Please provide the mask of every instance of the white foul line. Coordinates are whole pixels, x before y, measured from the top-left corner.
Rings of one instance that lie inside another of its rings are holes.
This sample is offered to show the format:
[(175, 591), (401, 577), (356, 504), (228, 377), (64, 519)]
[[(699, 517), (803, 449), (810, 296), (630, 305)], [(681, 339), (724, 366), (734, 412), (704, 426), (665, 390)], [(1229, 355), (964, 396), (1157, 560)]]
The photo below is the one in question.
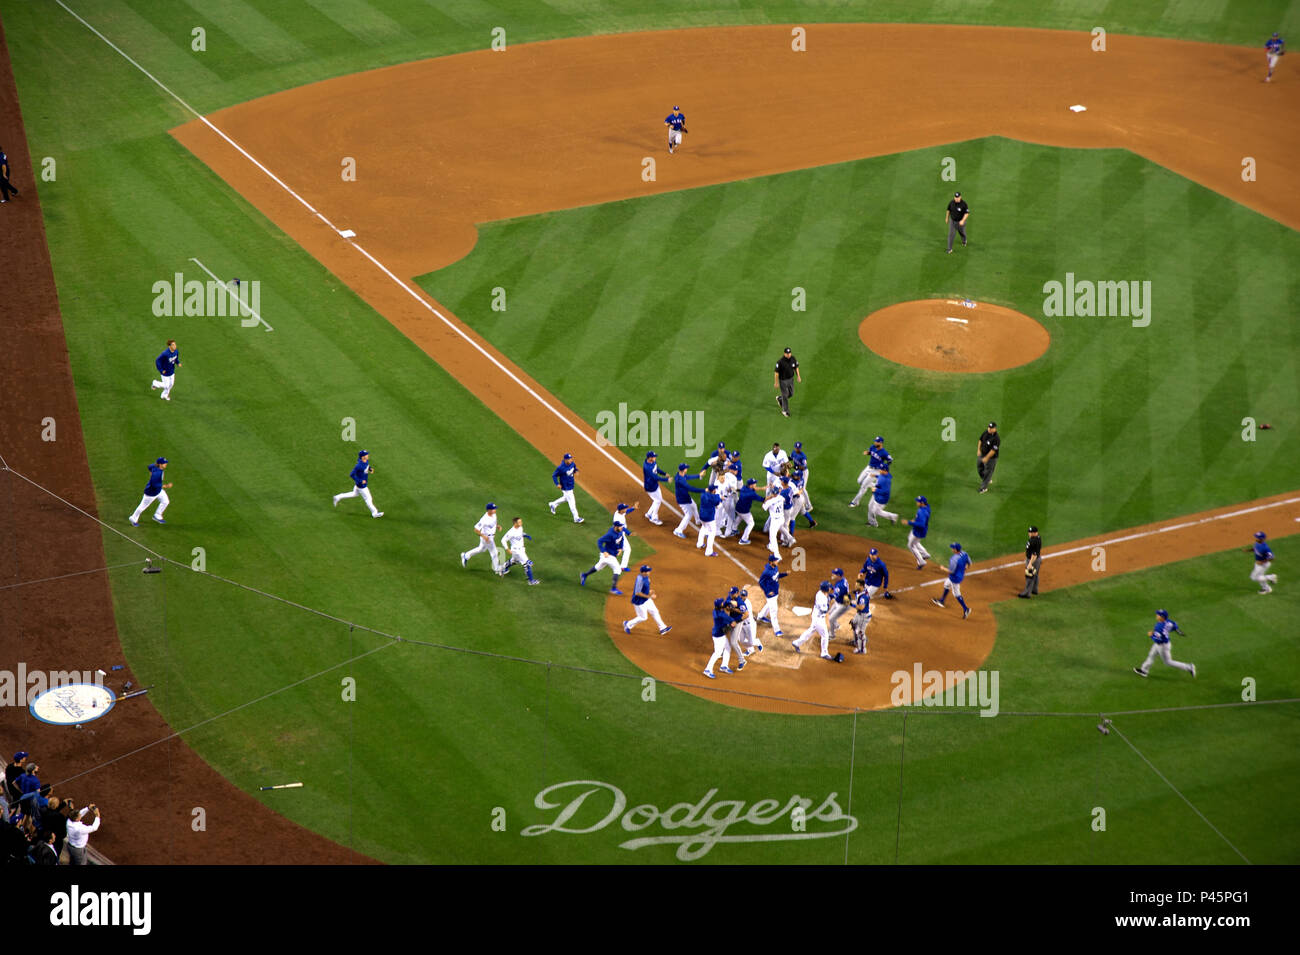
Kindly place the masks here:
[(273, 331), (273, 328), (253, 309), (238, 295), (230, 291), (227, 283), (224, 282), (213, 273), (200, 261), (196, 258), (191, 257), (189, 260), (195, 263), (206, 273), (216, 281), (224, 286), (227, 294), (236, 299), (238, 303), (258, 320), (261, 324), (265, 325), (267, 331)]
[[(358, 243), (344, 239), (424, 308), (437, 317), (452, 331), (489, 361), (630, 479), (639, 483), (639, 477), (614, 457), (555, 408), (438, 310), (424, 297), (375, 258)], [(55, 0), (56, 3), (109, 46), (174, 100), (227, 143), (305, 208), (314, 214), (334, 232), (342, 237), (342, 232), (312, 205), (257, 159), (75, 12), (61, 0)], [(756, 575), (720, 545), (714, 546), (738, 567), (756, 580)], [(669, 511), (680, 513), (672, 504), (668, 504)]]

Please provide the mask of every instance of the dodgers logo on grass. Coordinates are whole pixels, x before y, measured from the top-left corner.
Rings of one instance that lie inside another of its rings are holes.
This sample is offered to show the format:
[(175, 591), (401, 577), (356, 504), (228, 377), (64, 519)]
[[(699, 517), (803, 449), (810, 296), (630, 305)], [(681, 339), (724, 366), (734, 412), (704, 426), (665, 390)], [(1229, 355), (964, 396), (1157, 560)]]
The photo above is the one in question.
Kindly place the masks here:
[(104, 716), (116, 703), (116, 695), (105, 686), (92, 683), (79, 683), (54, 688), (38, 696), (30, 705), (30, 711), (35, 718), (45, 723), (61, 725), (83, 724)]
[[(651, 832), (646, 835), (620, 842), (620, 848), (635, 850), (650, 846), (677, 845), (676, 856), (681, 861), (696, 861), (709, 853), (717, 844), (728, 844), (810, 840), (832, 838), (854, 832), (859, 821), (842, 810), (833, 791), (814, 808), (814, 800), (793, 794), (784, 804), (778, 799), (761, 799), (748, 806), (743, 800), (713, 800), (720, 790), (711, 787), (698, 802), (679, 802), (663, 810), (652, 804), (642, 804), (629, 809), (627, 797), (619, 787), (599, 781), (581, 780), (557, 783), (539, 792), (533, 802), (539, 810), (558, 810), (552, 822), (523, 827), (521, 836), (534, 837), (550, 833), (587, 834), (598, 832), (616, 823), (624, 832)], [(832, 829), (819, 829), (817, 823), (836, 824)], [(681, 835), (673, 830), (689, 830)]]

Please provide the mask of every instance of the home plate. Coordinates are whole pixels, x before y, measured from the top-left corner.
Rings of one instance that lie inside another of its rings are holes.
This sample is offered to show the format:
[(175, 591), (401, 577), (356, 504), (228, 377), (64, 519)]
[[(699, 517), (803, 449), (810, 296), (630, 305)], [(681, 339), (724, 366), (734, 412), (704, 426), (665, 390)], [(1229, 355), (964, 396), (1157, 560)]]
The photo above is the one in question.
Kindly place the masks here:
[(1069, 107), (1070, 111), (1078, 113), (1081, 112), (1086, 111), (1086, 107), (1082, 105), (1077, 104)]

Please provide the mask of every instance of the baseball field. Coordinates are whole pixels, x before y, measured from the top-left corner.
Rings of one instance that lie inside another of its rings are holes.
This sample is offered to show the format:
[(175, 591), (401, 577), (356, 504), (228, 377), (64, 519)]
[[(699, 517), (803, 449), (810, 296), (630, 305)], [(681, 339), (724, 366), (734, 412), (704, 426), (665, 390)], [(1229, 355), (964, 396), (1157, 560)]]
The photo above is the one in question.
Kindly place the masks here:
[[(1293, 864), (1300, 861), (1300, 648), (1300, 452), (1300, 277), (1300, 67), (1284, 56), (1267, 84), (1264, 40), (1300, 31), (1300, 2), (687, 2), (480, 0), (0, 0), (12, 85), (0, 92), (0, 138), (21, 195), (0, 207), (0, 249), (9, 268), (0, 333), (0, 668), (105, 672), (111, 689), (150, 688), (77, 726), (39, 722), (24, 703), (0, 707), (0, 746), (37, 752), (53, 783), (114, 813), (93, 844), (115, 863)], [(698, 473), (721, 440), (756, 478), (773, 442), (806, 451), (816, 526), (782, 551), (782, 640), (766, 624), (744, 671), (707, 679), (713, 600), (759, 579), (768, 537), (720, 540), (716, 558), (644, 517), (643, 460)], [(855, 656), (841, 623), (842, 664), (792, 650), (820, 582), (841, 566), (853, 577), (873, 546), (886, 558), (893, 600), (873, 599), (868, 653)], [(910, 519), (922, 494), (934, 509), (927, 546), (944, 568), (957, 541), (975, 560), (963, 586), (970, 617), (941, 595), (943, 568), (916, 570), (905, 528), (848, 507), (875, 434), (894, 456), (893, 510)], [(487, 502), (523, 524), (538, 586), (492, 573), (484, 554), (461, 566)], [(578, 584), (618, 503), (633, 504), (630, 573)], [(624, 629), (636, 568), (645, 563), (670, 633)], [(165, 525), (127, 521), (159, 456), (172, 483)], [(1159, 607), (1179, 622), (1171, 650), (1195, 675), (1159, 663), (1139, 677)], [(994, 484), (979, 495), (975, 443), (991, 420), (1003, 436)], [(788, 418), (774, 400), (773, 365), (788, 345), (801, 364)], [(355, 498), (330, 506), (365, 449), (378, 520)], [(1039, 596), (1019, 601), (1028, 526), (1045, 540)], [(958, 190), (970, 205), (969, 242), (947, 252), (944, 208)], [(149, 386), (169, 338), (183, 358), (168, 402)], [(550, 477), (566, 452), (577, 460), (576, 525)], [(1273, 550), (1271, 594), (1250, 578), (1257, 531)], [(670, 155), (663, 119), (679, 104), (689, 131)]]

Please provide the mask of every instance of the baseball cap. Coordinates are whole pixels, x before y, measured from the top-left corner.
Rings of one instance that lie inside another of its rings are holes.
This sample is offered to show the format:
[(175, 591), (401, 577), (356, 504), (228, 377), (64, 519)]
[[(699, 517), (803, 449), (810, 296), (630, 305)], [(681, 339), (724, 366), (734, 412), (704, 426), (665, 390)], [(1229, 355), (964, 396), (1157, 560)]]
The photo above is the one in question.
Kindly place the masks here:
[(494, 502), (488, 502), (486, 505), (486, 510), (495, 510), (497, 506)]
[(166, 464), (170, 462), (164, 457), (160, 457), (156, 459), (156, 464)]
[(915, 500), (918, 503), (924, 504), (928, 504), (927, 498), (922, 495), (916, 497)]
[(962, 549), (962, 545), (958, 542), (952, 542), (949, 547), (954, 550), (959, 551)]
[(13, 758), (13, 762), (19, 762), (24, 759), (25, 759), (30, 755), (28, 751), (24, 751), (20, 750), (14, 754)]
[(879, 469), (882, 472), (889, 472), (889, 462), (882, 462)]
[(369, 454), (368, 450), (363, 449), (358, 452), (358, 457), (365, 456)]
[(565, 453), (563, 457), (566, 460), (572, 459), (572, 457), (573, 457), (571, 453)]
[(1254, 534), (1255, 539), (1260, 540), (1264, 540), (1266, 537), (1266, 533), (1261, 531)]
[(680, 110), (680, 107), (675, 105), (673, 108), (674, 111), (676, 111)]
[(878, 556), (878, 548), (871, 548), (869, 551), (869, 556), (873, 557)]
[(802, 447), (802, 442), (798, 441), (797, 440), (794, 444), (794, 448), (797, 449), (801, 449)]
[(844, 576), (844, 572), (842, 568), (837, 567), (833, 571), (833, 576), (840, 576), (840, 577)]
[(831, 585), (828, 580), (824, 580), (819, 584), (819, 589), (826, 591), (830, 589)]
[(752, 486), (757, 484), (757, 481), (752, 478), (746, 481), (745, 484), (747, 486)]
[(1031, 526), (1027, 529), (1031, 533), (1038, 533), (1038, 526)]
[(725, 450), (725, 443), (724, 441), (720, 441), (717, 447), (720, 449)]
[(959, 191), (954, 193), (954, 198), (959, 198), (961, 197), (961, 193)]
[(689, 467), (684, 461), (677, 466), (679, 471), (685, 470)]
[(783, 354), (792, 354), (792, 350), (788, 347), (787, 347), (783, 350)]
[(616, 510), (621, 511), (626, 510), (628, 506), (624, 503), (618, 503)]
[(648, 451), (646, 455), (646, 459), (655, 458), (657, 456), (655, 451)]
[(997, 426), (995, 421), (990, 421), (988, 425), (989, 428), (994, 428), (994, 430)]
[(651, 566), (647, 564), (643, 564), (640, 568), (640, 572), (644, 573), (653, 570)]
[(874, 439), (874, 443), (883, 443), (884, 439), (882, 435), (877, 435)]
[(1164, 609), (1159, 609), (1156, 611), (1156, 615), (1164, 618), (1168, 618), (1168, 611)]
[(716, 598), (714, 602), (715, 608), (721, 608), (724, 602), (724, 598)]
[(774, 554), (769, 554), (767, 561), (769, 563), (778, 563), (781, 559), (780, 555)]

